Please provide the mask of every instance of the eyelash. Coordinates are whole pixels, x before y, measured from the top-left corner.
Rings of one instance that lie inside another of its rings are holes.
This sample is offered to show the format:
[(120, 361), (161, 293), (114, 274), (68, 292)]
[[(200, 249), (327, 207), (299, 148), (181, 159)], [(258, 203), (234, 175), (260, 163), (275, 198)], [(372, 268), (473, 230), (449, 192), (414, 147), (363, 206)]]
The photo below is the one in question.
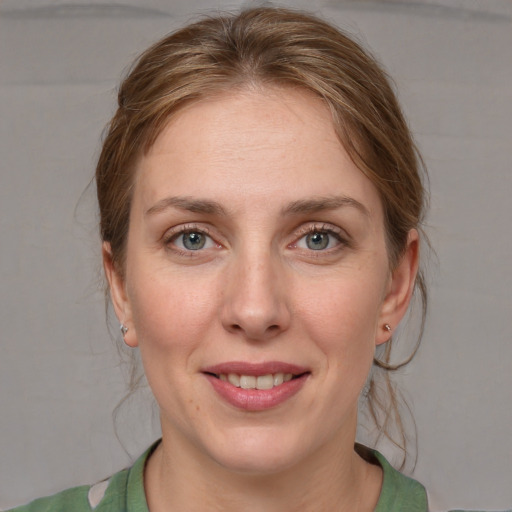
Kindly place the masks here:
[[(314, 224), (300, 228), (294, 235), (294, 242), (288, 245), (289, 248), (306, 251), (312, 257), (321, 257), (322, 255), (331, 254), (340, 250), (346, 247), (350, 247), (350, 243), (346, 236), (342, 236), (341, 230), (331, 225), (323, 224)], [(186, 250), (180, 248), (175, 245), (176, 240), (188, 233), (197, 233), (209, 238), (218, 249), (221, 245), (213, 239), (208, 228), (192, 224), (187, 224), (173, 229), (165, 235), (162, 240), (165, 247), (169, 250), (181, 256), (190, 257), (198, 256), (198, 253), (202, 252), (202, 248), (197, 250)], [(298, 247), (299, 242), (309, 235), (324, 234), (334, 238), (339, 243), (334, 247), (316, 250), (312, 249), (305, 249)]]

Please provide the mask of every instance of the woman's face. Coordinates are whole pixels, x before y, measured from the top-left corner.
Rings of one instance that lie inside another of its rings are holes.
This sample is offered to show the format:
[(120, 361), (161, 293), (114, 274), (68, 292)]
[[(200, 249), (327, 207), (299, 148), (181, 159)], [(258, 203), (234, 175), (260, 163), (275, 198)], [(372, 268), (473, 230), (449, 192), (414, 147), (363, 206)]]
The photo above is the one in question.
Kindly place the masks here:
[(389, 269), (381, 201), (372, 183), (359, 171), (337, 139), (327, 107), (307, 93), (285, 88), (231, 93), (185, 107), (171, 121), (138, 165), (132, 204), (124, 280), (114, 272), (106, 245), (104, 254), (118, 318), (129, 327), (125, 342), (140, 348), (146, 375), (160, 408), (163, 436), (189, 454), (237, 471), (274, 472), (354, 444), (358, 398), (372, 363), (375, 345), (390, 338), (383, 324), (396, 325), (407, 307), (415, 266), (414, 232), (402, 265), (392, 274)]

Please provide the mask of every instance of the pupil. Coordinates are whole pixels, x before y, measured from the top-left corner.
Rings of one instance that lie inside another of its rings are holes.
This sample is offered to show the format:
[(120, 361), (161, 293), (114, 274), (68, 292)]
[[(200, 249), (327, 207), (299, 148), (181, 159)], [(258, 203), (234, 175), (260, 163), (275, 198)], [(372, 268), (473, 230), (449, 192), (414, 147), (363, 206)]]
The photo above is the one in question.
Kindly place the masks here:
[(201, 233), (191, 232), (193, 233), (188, 233), (183, 236), (183, 243), (186, 248), (190, 250), (197, 250), (202, 248), (205, 244), (205, 239)]
[(306, 239), (308, 247), (313, 250), (319, 250), (324, 249), (327, 247), (329, 240), (328, 235), (324, 233), (314, 233), (307, 236), (307, 239)]

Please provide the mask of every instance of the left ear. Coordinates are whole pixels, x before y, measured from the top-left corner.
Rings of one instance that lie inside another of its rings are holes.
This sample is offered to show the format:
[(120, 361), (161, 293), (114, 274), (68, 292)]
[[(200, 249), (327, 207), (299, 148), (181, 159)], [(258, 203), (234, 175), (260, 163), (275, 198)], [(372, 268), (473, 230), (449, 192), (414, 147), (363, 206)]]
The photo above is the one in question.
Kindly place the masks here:
[[(378, 326), (377, 324), (376, 345), (387, 342), (407, 311), (412, 295), (418, 270), (419, 260), (419, 235), (416, 229), (409, 230), (406, 248), (400, 260), (396, 266), (392, 271), (389, 279), (384, 300), (381, 307), (381, 312)], [(389, 330), (386, 326), (390, 326)]]

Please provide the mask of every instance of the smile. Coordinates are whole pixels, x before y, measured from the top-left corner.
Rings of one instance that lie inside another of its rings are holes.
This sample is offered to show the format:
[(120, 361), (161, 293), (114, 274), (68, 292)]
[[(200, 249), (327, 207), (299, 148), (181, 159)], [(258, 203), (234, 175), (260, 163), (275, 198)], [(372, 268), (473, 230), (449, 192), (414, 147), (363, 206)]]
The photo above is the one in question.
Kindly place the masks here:
[(240, 375), (232, 373), (227, 374), (221, 374), (216, 376), (221, 380), (229, 383), (238, 388), (247, 389), (251, 389), (266, 390), (271, 389), (282, 384), (289, 381), (294, 377), (292, 373), (279, 373), (256, 376), (250, 375)]
[(299, 392), (312, 373), (306, 368), (291, 364), (279, 362), (261, 363), (230, 362), (203, 369), (203, 373), (220, 399), (237, 408), (247, 411), (262, 411), (276, 407), (286, 402)]

